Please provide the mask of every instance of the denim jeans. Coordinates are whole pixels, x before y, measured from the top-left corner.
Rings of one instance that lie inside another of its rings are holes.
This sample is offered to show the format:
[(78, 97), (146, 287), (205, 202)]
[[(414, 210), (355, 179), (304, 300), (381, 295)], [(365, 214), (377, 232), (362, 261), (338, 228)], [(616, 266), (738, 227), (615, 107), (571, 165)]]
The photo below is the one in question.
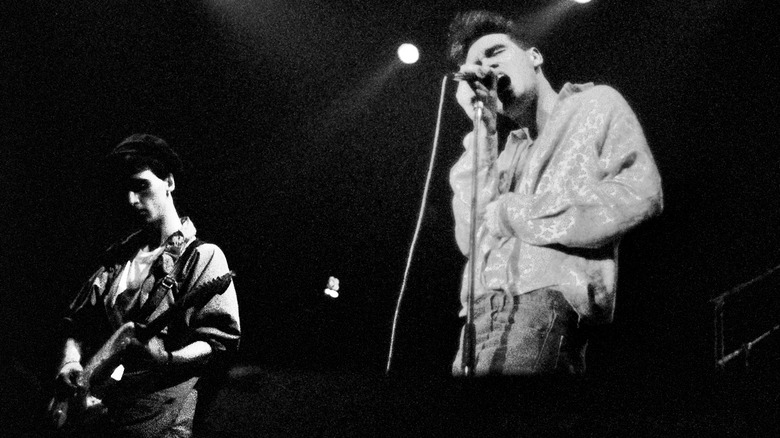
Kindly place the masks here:
[[(476, 336), (474, 375), (523, 375), (556, 373), (581, 374), (585, 369), (585, 351), (587, 344), (585, 333), (580, 329), (578, 315), (560, 292), (552, 288), (544, 288), (514, 296), (498, 291), (484, 295), (474, 303), (474, 320)], [(453, 375), (463, 375), (461, 361), (463, 352), (462, 343), (453, 364)]]
[(128, 438), (140, 437), (171, 438), (186, 438), (192, 436), (193, 419), (197, 402), (197, 392), (194, 388), (198, 378), (194, 377), (169, 387), (149, 392), (146, 385), (154, 381), (145, 382), (142, 377), (134, 380), (132, 374), (124, 376), (115, 393), (104, 400), (108, 410), (108, 424), (105, 436)]

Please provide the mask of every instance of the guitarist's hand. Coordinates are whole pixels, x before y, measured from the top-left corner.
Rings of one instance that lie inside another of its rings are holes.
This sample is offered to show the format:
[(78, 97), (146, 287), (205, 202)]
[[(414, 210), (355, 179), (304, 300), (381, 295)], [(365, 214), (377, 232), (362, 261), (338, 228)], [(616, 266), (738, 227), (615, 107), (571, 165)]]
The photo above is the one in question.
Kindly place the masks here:
[(158, 367), (168, 364), (169, 358), (168, 351), (165, 349), (163, 341), (158, 337), (153, 337), (147, 343), (142, 343), (137, 339), (131, 340), (127, 347), (127, 353), (132, 355), (132, 359), (151, 367)]
[(63, 365), (57, 375), (56, 380), (60, 385), (64, 385), (64, 387), (74, 391), (79, 387), (79, 380), (83, 372), (83, 367), (79, 362), (73, 361), (75, 362), (70, 362)]

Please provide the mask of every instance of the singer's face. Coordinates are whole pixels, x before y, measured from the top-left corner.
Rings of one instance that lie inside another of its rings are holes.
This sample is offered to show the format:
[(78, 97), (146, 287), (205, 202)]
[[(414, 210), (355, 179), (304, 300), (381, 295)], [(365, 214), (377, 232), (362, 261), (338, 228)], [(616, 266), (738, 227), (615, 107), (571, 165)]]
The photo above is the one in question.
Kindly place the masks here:
[(465, 64), (474, 64), (489, 68), (495, 72), (497, 78), (507, 77), (511, 80), (508, 86), (501, 90), (501, 85), (507, 81), (499, 81), (498, 97), (501, 101), (502, 113), (513, 118), (525, 109), (537, 95), (537, 78), (535, 68), (535, 57), (539, 53), (533, 48), (525, 50), (518, 45), (506, 34), (488, 34), (476, 40), (470, 47), (466, 57)]

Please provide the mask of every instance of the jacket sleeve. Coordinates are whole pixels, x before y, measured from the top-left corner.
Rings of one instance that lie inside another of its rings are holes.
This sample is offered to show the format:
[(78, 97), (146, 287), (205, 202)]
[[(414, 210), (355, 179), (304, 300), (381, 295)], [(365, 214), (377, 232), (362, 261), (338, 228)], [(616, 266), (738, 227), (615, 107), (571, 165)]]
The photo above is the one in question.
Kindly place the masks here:
[(512, 193), (501, 195), (491, 213), (488, 228), (494, 233), (511, 232), (524, 242), (538, 246), (558, 244), (570, 247), (597, 248), (617, 239), (636, 225), (661, 211), (663, 206), (660, 177), (638, 120), (626, 101), (613, 89), (602, 86), (598, 95), (586, 97), (566, 128), (561, 151), (556, 152), (561, 160), (551, 172), (561, 172), (554, 181), (546, 181), (551, 189), (530, 195)]
[(85, 354), (89, 354), (101, 345), (112, 332), (105, 315), (105, 310), (103, 306), (103, 295), (110, 272), (104, 267), (100, 267), (83, 285), (68, 307), (60, 329), (60, 335), (64, 338), (72, 338), (78, 342)]
[(114, 243), (100, 256), (98, 263), (99, 267), (83, 285), (69, 306), (62, 322), (61, 333), (65, 338), (73, 338), (88, 352), (99, 347), (114, 331), (108, 318), (105, 303), (106, 294), (117, 273), (121, 271), (122, 265), (119, 261), (128, 260), (137, 249), (141, 233), (136, 232), (122, 240)]
[[(455, 235), (458, 246), (464, 255), (469, 255), (469, 238), (471, 218), (472, 185), (473, 171), (473, 131), (465, 136), (463, 143), (465, 151), (450, 172), (450, 182), (453, 192), (452, 205), (455, 223)], [(497, 134), (492, 136), (480, 138), (479, 145), (478, 182), (480, 189), (477, 199), (477, 220), (479, 226), (485, 211), (485, 205), (494, 200), (497, 194), (497, 183), (498, 179), (496, 167), (497, 151)]]
[[(233, 281), (223, 293), (211, 298), (202, 308), (188, 310), (187, 320), (195, 340), (202, 340), (210, 344), (215, 353), (234, 352), (238, 349), (241, 331), (236, 290)], [(206, 243), (201, 245), (197, 248), (192, 261), (188, 263), (186, 279), (182, 286), (187, 289), (197, 287), (219, 276), (226, 274), (229, 270), (226, 258), (220, 248), (215, 245)]]

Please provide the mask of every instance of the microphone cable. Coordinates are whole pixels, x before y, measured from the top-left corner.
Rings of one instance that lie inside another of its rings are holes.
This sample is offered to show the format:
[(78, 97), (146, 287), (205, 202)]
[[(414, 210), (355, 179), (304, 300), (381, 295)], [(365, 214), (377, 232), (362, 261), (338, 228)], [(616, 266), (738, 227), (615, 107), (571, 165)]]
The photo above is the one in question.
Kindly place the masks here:
[(406, 287), (415, 248), (420, 232), (432, 176), (438, 144), (446, 86), (448, 75), (444, 75), (442, 80), (440, 97), (431, 155), (419, 212), (416, 226), (411, 243), (407, 259), (401, 287), (398, 298), (393, 319), (389, 351), (386, 367), (385, 374), (388, 375), (390, 371), (394, 354), (394, 350), (399, 316), (401, 305)]

